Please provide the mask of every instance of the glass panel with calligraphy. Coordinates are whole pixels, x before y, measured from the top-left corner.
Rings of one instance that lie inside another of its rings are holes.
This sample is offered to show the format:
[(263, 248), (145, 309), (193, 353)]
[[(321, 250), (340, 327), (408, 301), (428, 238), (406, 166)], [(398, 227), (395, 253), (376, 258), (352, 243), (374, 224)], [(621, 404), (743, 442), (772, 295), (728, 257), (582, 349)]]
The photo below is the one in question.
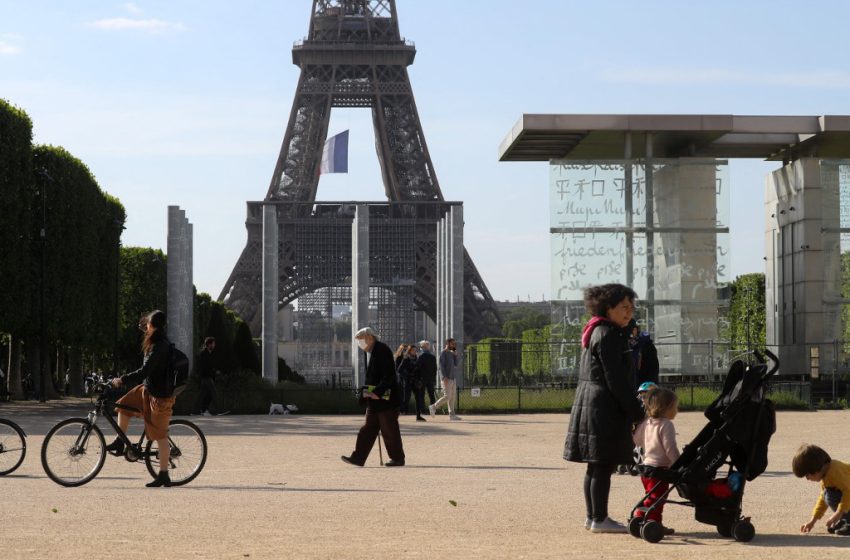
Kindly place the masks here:
[(823, 334), (826, 341), (837, 340), (843, 341), (843, 355), (839, 358), (844, 370), (850, 369), (850, 309), (850, 160), (822, 160), (821, 166), (822, 210), (822, 224), (824, 255), (824, 308), (826, 315)]
[[(639, 160), (595, 161), (553, 160), (550, 165), (550, 220), (553, 323), (574, 326), (582, 321), (582, 291), (587, 286), (612, 282), (629, 284), (638, 294), (638, 321), (660, 342), (673, 345), (669, 361), (661, 367), (677, 373), (717, 363), (709, 349), (717, 338), (724, 307), (728, 304), (729, 260), (729, 187), (727, 162), (711, 159), (682, 158), (671, 160), (653, 160), (649, 178), (646, 164)], [(693, 344), (703, 345), (697, 348), (685, 348)]]

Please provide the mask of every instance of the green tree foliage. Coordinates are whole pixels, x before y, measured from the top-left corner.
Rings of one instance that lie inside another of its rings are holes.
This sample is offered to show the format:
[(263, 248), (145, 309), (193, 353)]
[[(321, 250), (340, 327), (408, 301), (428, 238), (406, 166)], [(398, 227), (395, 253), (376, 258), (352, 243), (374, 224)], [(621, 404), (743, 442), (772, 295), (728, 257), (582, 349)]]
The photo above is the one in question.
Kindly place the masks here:
[(167, 257), (161, 250), (139, 247), (123, 247), (120, 251), (120, 294), (119, 317), (119, 341), (117, 353), (119, 370), (124, 371), (135, 369), (140, 366), (142, 358), (140, 351), (142, 334), (137, 327), (141, 317), (152, 310), (159, 309), (167, 312), (166, 304), (167, 284)]
[(33, 285), (30, 276), (30, 246), (32, 230), (32, 214), (30, 210), (33, 204), (34, 192), (32, 188), (32, 122), (25, 112), (0, 99), (0, 202), (2, 209), (0, 216), (0, 332), (21, 334), (25, 330), (31, 329), (31, 293)]
[(552, 360), (551, 356), (552, 346), (552, 327), (549, 324), (541, 329), (530, 329), (522, 332), (521, 367), (524, 375), (548, 376), (552, 374)]
[(524, 331), (535, 329), (540, 329), (549, 324), (550, 319), (548, 314), (542, 313), (533, 307), (521, 307), (510, 310), (504, 314), (503, 329), (504, 338), (513, 339), (520, 339)]
[(250, 329), (247, 324), (241, 320), (237, 320), (235, 331), (233, 338), (233, 347), (238, 369), (242, 371), (250, 371), (258, 374), (262, 371), (258, 355), (258, 350), (252, 337)]
[(468, 345), (465, 349), (465, 374), (470, 381), (491, 385), (510, 384), (516, 382), (517, 376), (521, 375), (522, 349), (522, 341), (502, 338), (486, 338), (476, 343)]
[(117, 200), (104, 194), (88, 168), (79, 160), (62, 148), (50, 146), (36, 146), (33, 151), (35, 171), (34, 184), (40, 196), (36, 203), (36, 212), (41, 205), (42, 220), (35, 220), (41, 238), (36, 241), (39, 251), (43, 250), (46, 264), (45, 287), (49, 338), (64, 345), (86, 347), (93, 351), (108, 351), (114, 342), (117, 288), (116, 259), (125, 217), (123, 206)]
[(731, 291), (730, 305), (728, 315), (728, 325), (722, 328), (720, 333), (722, 340), (729, 340), (732, 350), (746, 350), (749, 342), (749, 348), (757, 348), (762, 347), (766, 344), (765, 315), (765, 275), (760, 273), (754, 273), (737, 277), (730, 285)]

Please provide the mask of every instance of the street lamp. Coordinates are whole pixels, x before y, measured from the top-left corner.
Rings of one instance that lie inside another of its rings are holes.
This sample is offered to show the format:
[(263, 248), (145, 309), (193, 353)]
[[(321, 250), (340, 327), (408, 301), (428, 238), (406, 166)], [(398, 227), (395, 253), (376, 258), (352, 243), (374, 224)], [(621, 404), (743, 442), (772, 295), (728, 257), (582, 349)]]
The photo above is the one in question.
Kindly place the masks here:
[(36, 390), (40, 402), (46, 402), (47, 384), (51, 377), (44, 372), (49, 372), (49, 361), (47, 339), (45, 299), (45, 294), (47, 287), (46, 276), (47, 230), (46, 214), (47, 206), (47, 181), (52, 183), (56, 182), (44, 167), (37, 172), (45, 179), (41, 186), (42, 218), (39, 234), (41, 246), (40, 273), (40, 292), (39, 296), (40, 304), (40, 349), (39, 370), (38, 375), (32, 375), (33, 382), (37, 384)]
[(118, 344), (120, 329), (119, 303), (120, 295), (120, 269), (121, 247), (121, 234), (126, 229), (123, 221), (115, 218), (112, 225), (116, 232), (116, 250), (115, 273), (114, 279), (115, 285), (114, 317), (113, 330), (113, 349), (112, 370), (113, 376), (118, 376)]

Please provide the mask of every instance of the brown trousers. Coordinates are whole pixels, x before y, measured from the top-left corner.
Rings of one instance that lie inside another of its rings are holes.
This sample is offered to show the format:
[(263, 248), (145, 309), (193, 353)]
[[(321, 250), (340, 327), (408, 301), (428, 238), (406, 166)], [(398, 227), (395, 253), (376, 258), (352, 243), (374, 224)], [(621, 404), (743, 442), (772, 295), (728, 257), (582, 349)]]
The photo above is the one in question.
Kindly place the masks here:
[(356, 442), (356, 447), (350, 458), (356, 463), (364, 464), (369, 455), (377, 437), (379, 430), (382, 435), (389, 458), (396, 461), (404, 461), (405, 457), (398, 420), (399, 416), (399, 408), (396, 407), (385, 411), (377, 411), (369, 407), (366, 412), (364, 425), (360, 428)]

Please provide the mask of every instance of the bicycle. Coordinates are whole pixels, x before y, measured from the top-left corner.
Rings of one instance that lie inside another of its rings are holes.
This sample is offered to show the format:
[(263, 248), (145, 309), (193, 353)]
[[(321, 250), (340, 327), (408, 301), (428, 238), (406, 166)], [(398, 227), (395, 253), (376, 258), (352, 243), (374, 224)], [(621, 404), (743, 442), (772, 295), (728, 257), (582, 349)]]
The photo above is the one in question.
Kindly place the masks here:
[(0, 477), (14, 472), (22, 463), (26, 455), (26, 436), (22, 429), (15, 423), (9, 420), (0, 418)]
[[(129, 462), (144, 461), (150, 475), (155, 479), (160, 471), (156, 441), (147, 439), (144, 430), (137, 443), (133, 443), (119, 426), (112, 412), (114, 408), (135, 412), (141, 412), (135, 408), (117, 403), (107, 396), (111, 383), (97, 382), (96, 387), (98, 394), (94, 409), (84, 418), (70, 418), (57, 423), (46, 435), (41, 450), (41, 463), (48, 477), (58, 484), (68, 487), (82, 486), (96, 477), (105, 463), (107, 451), (103, 434), (96, 423), (99, 416), (103, 416), (124, 443), (124, 458)], [(194, 423), (181, 419), (171, 419), (168, 437), (171, 450), (169, 465), (172, 486), (184, 485), (196, 478), (204, 467), (207, 457), (207, 442), (201, 430)]]

